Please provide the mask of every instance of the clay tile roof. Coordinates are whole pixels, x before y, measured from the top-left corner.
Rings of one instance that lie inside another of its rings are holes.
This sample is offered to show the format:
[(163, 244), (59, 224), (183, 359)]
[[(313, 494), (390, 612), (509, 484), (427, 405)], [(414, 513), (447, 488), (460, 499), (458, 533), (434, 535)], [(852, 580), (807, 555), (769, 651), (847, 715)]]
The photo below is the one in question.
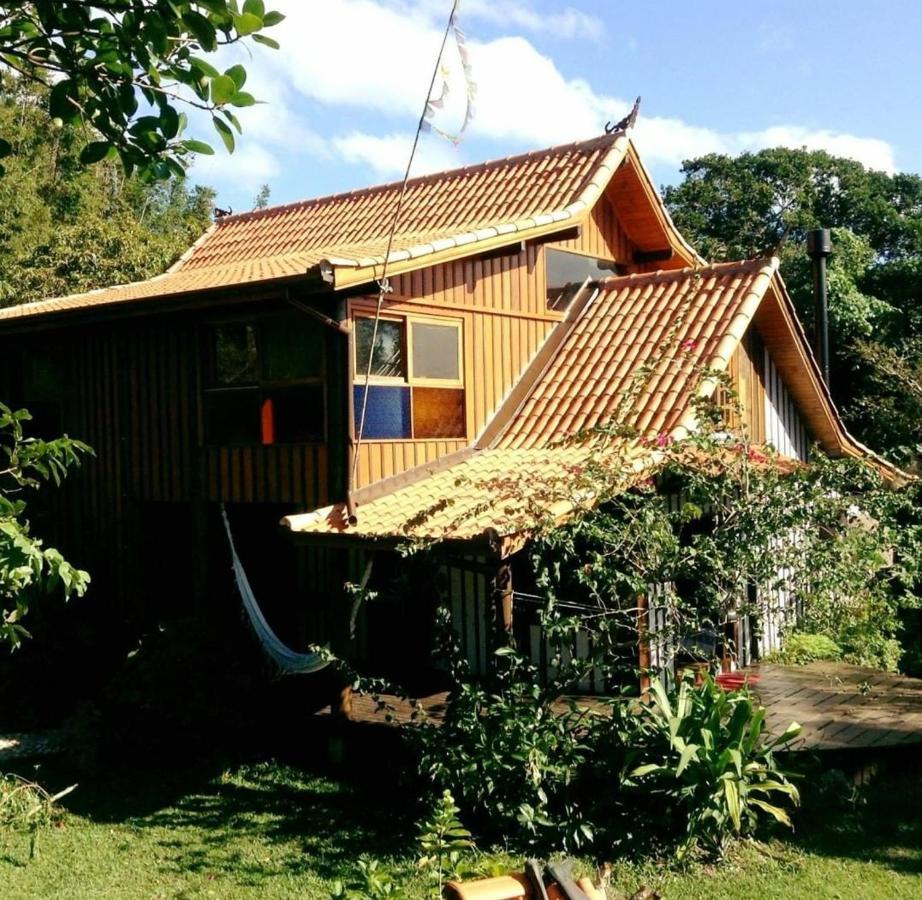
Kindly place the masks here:
[(694, 376), (704, 367), (724, 370), (775, 273), (777, 261), (753, 260), (702, 267), (610, 278), (600, 284), (598, 292), (579, 316), (551, 361), (498, 440), (497, 446), (516, 450), (547, 446), (563, 437), (613, 422), (634, 427), (644, 434), (669, 434), (685, 424), (697, 382)]
[[(444, 469), (420, 467), (415, 480), (358, 506), (358, 525), (348, 526), (343, 504), (283, 520), (292, 531), (316, 534), (347, 533), (370, 538), (416, 537), (465, 539), (481, 535), (488, 527), (503, 535), (519, 534), (544, 514), (561, 518), (580, 501), (568, 495), (574, 468), (583, 466), (591, 454), (598, 463), (598, 449), (589, 443), (562, 439), (612, 423), (633, 425), (644, 435), (674, 439), (684, 436), (693, 425), (692, 397), (713, 390), (716, 383), (698, 378), (702, 368), (724, 370), (776, 273), (778, 260), (756, 260), (612, 278), (600, 283), (599, 290), (574, 319), (558, 348), (494, 443)], [(640, 440), (618, 451), (613, 459), (618, 465), (630, 461), (634, 477), (645, 471), (656, 454), (656, 441)]]
[[(0, 320), (173, 295), (308, 274), (321, 268), (361, 272), (382, 264), (401, 185), (394, 183), (220, 218), (167, 273), (151, 280), (0, 310)], [(509, 235), (509, 241), (567, 226), (590, 210), (627, 154), (630, 141), (623, 132), (409, 180), (388, 264), (413, 263), (439, 251), (475, 252), (472, 245)]]

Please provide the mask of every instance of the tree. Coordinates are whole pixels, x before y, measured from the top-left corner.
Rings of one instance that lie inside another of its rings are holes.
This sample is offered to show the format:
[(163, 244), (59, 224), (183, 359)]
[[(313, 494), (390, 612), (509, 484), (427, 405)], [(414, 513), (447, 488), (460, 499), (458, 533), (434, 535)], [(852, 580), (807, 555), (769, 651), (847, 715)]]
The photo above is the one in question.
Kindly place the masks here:
[(23, 424), (31, 418), (25, 410), (13, 411), (0, 402), (0, 618), (0, 641), (15, 649), (29, 634), (23, 622), (36, 595), (60, 588), (66, 598), (84, 595), (89, 583), (89, 575), (68, 563), (57, 549), (44, 546), (42, 541), (33, 535), (26, 517), (27, 497), (46, 481), (59, 486), (70, 468), (79, 464), (81, 456), (92, 452), (85, 444), (67, 437), (46, 441), (24, 435)]
[(683, 164), (684, 182), (664, 189), (664, 199), (677, 225), (706, 257), (717, 260), (780, 254), (784, 276), (808, 334), (813, 330), (812, 278), (803, 243), (809, 228), (832, 227), (834, 242), (829, 277), (832, 360), (832, 393), (847, 423), (859, 438), (907, 464), (919, 456), (918, 429), (901, 383), (871, 365), (857, 347), (870, 344), (894, 351), (908, 342), (917, 347), (922, 330), (922, 176), (871, 171), (855, 161), (831, 156), (825, 152), (777, 148), (733, 157), (712, 154)]
[[(257, 99), (243, 90), (247, 71), (238, 63), (221, 72), (197, 53), (212, 54), (222, 47), (248, 40), (276, 48), (279, 44), (262, 32), (285, 18), (279, 12), (267, 11), (262, 0), (210, 0), (0, 0), (0, 62), (23, 80), (48, 87), (47, 109), (57, 126), (82, 122), (95, 137), (81, 149), (80, 163), (90, 164), (119, 157), (127, 174), (136, 170), (151, 178), (162, 179), (185, 173), (189, 154), (214, 152), (209, 144), (183, 136), (187, 122), (183, 107), (193, 107), (210, 115), (214, 128), (229, 151), (234, 150), (234, 132), (242, 128), (232, 109), (253, 105)], [(8, 156), (13, 148), (8, 135), (0, 133), (0, 156)]]
[(90, 168), (80, 163), (82, 152), (90, 138), (78, 123), (54, 128), (47, 110), (47, 89), (0, 72), (0, 133), (8, 136), (13, 151), (6, 159), (7, 177), (0, 178), (0, 306), (150, 277), (161, 272), (210, 224), (214, 197), (210, 188), (191, 187), (183, 177), (154, 183), (135, 175), (126, 176), (118, 161), (104, 161)]

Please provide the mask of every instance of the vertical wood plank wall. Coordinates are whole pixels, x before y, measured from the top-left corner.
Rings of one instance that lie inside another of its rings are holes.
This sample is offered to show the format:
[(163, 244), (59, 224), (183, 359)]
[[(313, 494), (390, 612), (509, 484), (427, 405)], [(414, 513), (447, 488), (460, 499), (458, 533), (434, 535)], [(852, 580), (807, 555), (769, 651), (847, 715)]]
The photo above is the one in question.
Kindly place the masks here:
[(774, 446), (779, 454), (792, 458), (806, 461), (808, 453), (808, 438), (806, 430), (795, 403), (774, 363), (768, 349), (764, 347), (765, 399), (765, 423), (766, 441)]
[[(519, 253), (488, 259), (473, 259), (426, 268), (392, 279), (394, 291), (385, 308), (392, 313), (431, 312), (463, 319), (464, 364), (468, 430), (467, 440), (421, 440), (364, 441), (360, 447), (355, 487), (361, 487), (429, 462), (467, 446), (482, 431), (563, 314), (548, 311), (543, 245), (529, 245)], [(621, 228), (609, 201), (603, 196), (582, 227), (579, 238), (544, 245), (626, 264), (632, 262), (633, 246)], [(369, 308), (367, 300), (353, 300), (352, 309)]]

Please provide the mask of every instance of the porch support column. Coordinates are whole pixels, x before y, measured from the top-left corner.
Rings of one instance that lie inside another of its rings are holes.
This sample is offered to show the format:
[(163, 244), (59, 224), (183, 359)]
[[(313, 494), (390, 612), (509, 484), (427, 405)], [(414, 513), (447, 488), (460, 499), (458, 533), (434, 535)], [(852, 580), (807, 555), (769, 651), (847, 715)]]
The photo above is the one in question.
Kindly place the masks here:
[(512, 572), (511, 564), (506, 560), (501, 560), (492, 581), (492, 592), (496, 647), (510, 646), (514, 641), (513, 628), (514, 621), (513, 610), (513, 595)]

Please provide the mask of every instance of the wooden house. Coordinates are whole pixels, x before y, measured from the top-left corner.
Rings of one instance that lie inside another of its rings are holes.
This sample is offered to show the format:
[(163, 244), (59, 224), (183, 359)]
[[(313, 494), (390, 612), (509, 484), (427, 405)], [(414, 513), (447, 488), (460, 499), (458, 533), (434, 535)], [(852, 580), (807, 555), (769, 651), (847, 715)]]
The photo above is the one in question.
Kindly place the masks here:
[[(485, 667), (492, 608), (499, 601), (507, 626), (514, 615), (515, 560), (528, 528), (489, 485), (512, 474), (539, 479), (580, 461), (559, 438), (621, 416), (648, 434), (678, 436), (694, 428), (693, 393), (716, 389), (713, 381), (700, 386), (691, 373), (701, 365), (731, 373), (752, 438), (802, 460), (814, 442), (831, 454), (866, 455), (843, 428), (771, 258), (708, 266), (676, 231), (627, 132), (410, 180), (387, 264), (388, 290), (376, 325), (378, 285), (400, 185), (393, 184), (220, 218), (164, 275), (145, 281), (0, 310), (0, 399), (31, 408), (41, 431), (68, 433), (93, 445), (97, 456), (66, 486), (47, 521), (56, 541), (94, 576), (94, 593), (116, 607), (179, 608), (204, 602), (234, 602), (219, 586), (228, 566), (218, 507), (225, 504), (258, 593), (276, 598), (269, 617), (289, 640), (348, 642), (349, 618), (342, 582), (359, 580), (373, 555), (380, 578), (402, 571), (390, 549), (410, 537), (442, 538), (446, 551), (436, 579), (450, 596), (455, 621), (472, 664)], [(374, 664), (399, 661), (409, 666), (426, 656), (428, 588), (386, 596), (361, 618), (351, 653)], [(637, 372), (667, 339), (683, 349), (683, 366), (659, 366), (636, 398), (629, 394)], [(364, 383), (373, 339), (371, 379)]]

